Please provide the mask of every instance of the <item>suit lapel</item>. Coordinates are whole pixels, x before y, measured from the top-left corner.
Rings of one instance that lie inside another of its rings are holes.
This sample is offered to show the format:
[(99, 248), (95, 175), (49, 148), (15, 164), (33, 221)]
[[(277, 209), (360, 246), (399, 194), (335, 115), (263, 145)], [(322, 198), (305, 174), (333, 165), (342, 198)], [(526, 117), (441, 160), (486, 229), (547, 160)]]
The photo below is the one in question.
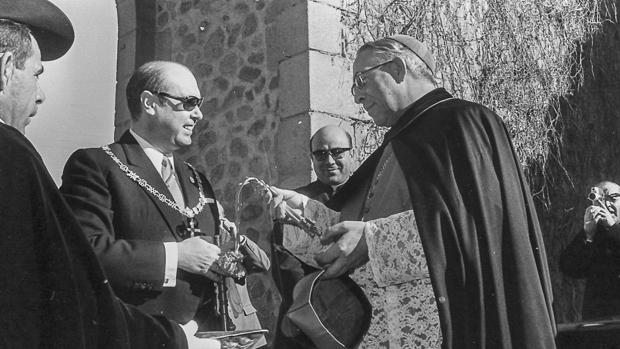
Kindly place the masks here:
[(179, 159), (179, 156), (174, 156), (174, 163), (176, 174), (180, 184), (184, 197), (185, 203), (187, 207), (193, 207), (198, 204), (199, 196), (199, 192), (195, 180), (193, 173), (185, 162)]
[[(127, 160), (127, 166), (156, 190), (174, 202), (171, 194), (164, 182), (160, 174), (133, 136), (127, 131), (119, 141)], [(167, 224), (170, 230), (177, 239), (181, 239), (177, 231), (176, 226), (179, 221), (181, 214), (171, 207), (157, 198), (154, 194), (150, 193), (146, 188), (140, 186), (147, 194), (154, 204), (159, 210)]]
[[(195, 207), (199, 201), (199, 192), (200, 192), (196, 176), (188, 164), (183, 161), (177, 155), (174, 158), (176, 172), (185, 198), (186, 206), (191, 207)], [(203, 209), (203, 212), (211, 211), (210, 214), (213, 219), (213, 229), (217, 229), (219, 222), (218, 218), (219, 216), (213, 195), (209, 185), (207, 181), (202, 181), (203, 190), (206, 200), (206, 205)], [(204, 230), (203, 234), (207, 234)]]

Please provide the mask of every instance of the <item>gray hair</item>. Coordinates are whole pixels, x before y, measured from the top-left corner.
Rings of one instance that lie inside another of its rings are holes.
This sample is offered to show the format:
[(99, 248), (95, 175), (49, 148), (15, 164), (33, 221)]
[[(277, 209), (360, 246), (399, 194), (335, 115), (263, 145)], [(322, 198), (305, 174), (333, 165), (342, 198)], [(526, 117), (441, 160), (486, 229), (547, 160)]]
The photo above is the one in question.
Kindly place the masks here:
[(15, 58), (15, 66), (19, 69), (24, 69), (25, 63), (26, 60), (33, 55), (33, 50), (31, 36), (31, 32), (29, 28), (23, 24), (6, 19), (0, 19), (0, 53), (12, 52)]

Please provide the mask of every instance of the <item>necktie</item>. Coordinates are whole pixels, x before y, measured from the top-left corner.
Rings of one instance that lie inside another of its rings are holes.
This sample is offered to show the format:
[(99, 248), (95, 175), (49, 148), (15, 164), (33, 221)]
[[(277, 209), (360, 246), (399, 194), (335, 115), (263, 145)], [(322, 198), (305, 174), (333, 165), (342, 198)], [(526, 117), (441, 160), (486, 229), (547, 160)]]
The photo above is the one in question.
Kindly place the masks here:
[(164, 156), (162, 160), (162, 167), (161, 171), (162, 177), (165, 183), (173, 197), (175, 201), (179, 207), (184, 208), (185, 206), (183, 196), (174, 172), (170, 160), (167, 156)]

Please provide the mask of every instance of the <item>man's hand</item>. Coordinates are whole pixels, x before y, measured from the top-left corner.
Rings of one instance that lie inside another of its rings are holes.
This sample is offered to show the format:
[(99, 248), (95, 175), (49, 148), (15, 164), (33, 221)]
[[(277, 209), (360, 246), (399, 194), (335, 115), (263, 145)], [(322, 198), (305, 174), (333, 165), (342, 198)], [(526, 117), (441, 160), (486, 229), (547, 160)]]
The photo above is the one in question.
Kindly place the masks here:
[(587, 208), (584, 214), (584, 230), (588, 239), (592, 239), (596, 232), (597, 225), (607, 228), (614, 226), (618, 221), (618, 217), (611, 213), (605, 208), (596, 205), (592, 205)]
[(269, 189), (271, 197), (270, 200), (270, 209), (272, 213), (272, 217), (277, 220), (286, 219), (287, 206), (290, 209), (296, 210), (298, 215), (302, 215), (301, 214), (302, 209), (303, 211), (304, 195), (303, 195), (291, 190), (280, 189), (272, 186), (270, 186)]
[(222, 344), (217, 340), (205, 338), (198, 338), (194, 336), (198, 328), (197, 324), (193, 319), (184, 325), (180, 325), (184, 332), (187, 340), (189, 349), (220, 349)]
[(191, 273), (204, 275), (218, 281), (219, 279), (214, 273), (209, 270), (215, 261), (219, 258), (220, 248), (215, 245), (208, 242), (199, 237), (193, 237), (178, 243), (178, 267), (181, 269)]
[(367, 223), (358, 221), (346, 221), (334, 225), (327, 229), (321, 241), (324, 245), (335, 240), (337, 242), (324, 252), (316, 256), (316, 260), (321, 266), (329, 265), (323, 275), (324, 278), (335, 278), (344, 274), (364, 264), (368, 261), (368, 249), (365, 238), (364, 229)]

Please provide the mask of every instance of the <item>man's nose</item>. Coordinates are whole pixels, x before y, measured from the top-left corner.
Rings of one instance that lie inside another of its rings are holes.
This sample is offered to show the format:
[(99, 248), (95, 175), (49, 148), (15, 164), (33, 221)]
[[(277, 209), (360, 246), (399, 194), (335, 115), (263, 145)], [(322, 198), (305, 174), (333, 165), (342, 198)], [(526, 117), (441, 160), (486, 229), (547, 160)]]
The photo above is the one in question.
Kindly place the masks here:
[(190, 115), (190, 117), (194, 120), (201, 120), (203, 117), (203, 115), (199, 107), (196, 107), (192, 112)]
[(355, 103), (357, 104), (361, 104), (363, 101), (363, 95), (360, 90), (360, 89), (354, 86), (351, 90), (354, 100)]
[(335, 164), (336, 163), (336, 159), (335, 159), (333, 154), (332, 153), (328, 153), (325, 162), (331, 165), (331, 164)]
[(40, 86), (37, 86), (37, 90), (36, 101), (37, 104), (41, 104), (45, 101), (46, 97), (46, 96), (43, 90)]

